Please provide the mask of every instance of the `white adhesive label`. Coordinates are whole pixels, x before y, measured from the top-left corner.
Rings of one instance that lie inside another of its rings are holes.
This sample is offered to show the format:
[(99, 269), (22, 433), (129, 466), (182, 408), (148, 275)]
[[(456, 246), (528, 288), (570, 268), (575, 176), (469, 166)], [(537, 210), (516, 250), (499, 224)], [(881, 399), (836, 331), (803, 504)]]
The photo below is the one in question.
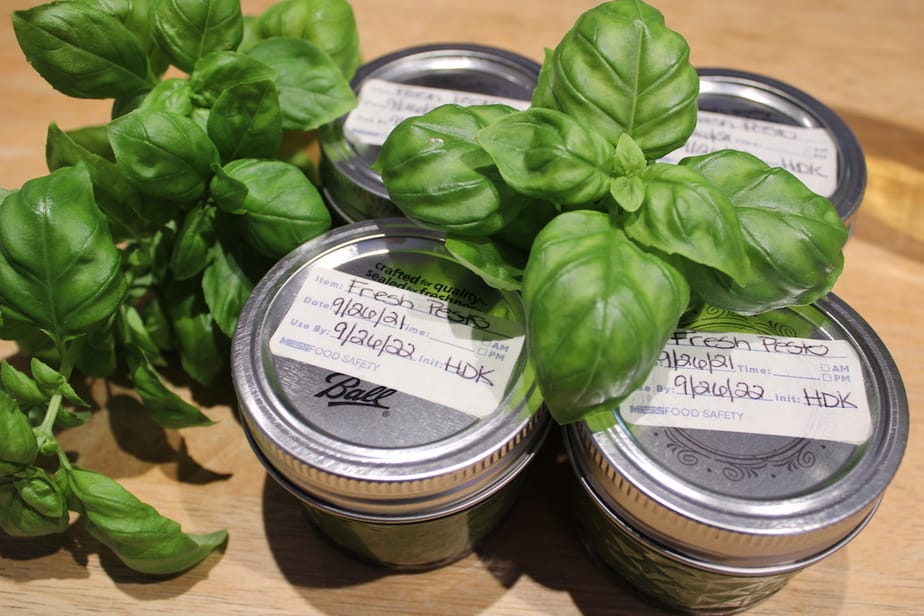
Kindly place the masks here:
[(689, 428), (808, 438), (859, 444), (870, 438), (872, 428), (864, 378), (858, 357), (849, 342), (840, 340), (819, 340), (732, 333), (677, 332), (667, 344), (646, 383), (621, 404), (619, 412), (628, 423), (640, 425)]
[(524, 333), (520, 324), (431, 297), (330, 269), (313, 268), (270, 341), (270, 349), (273, 354), (345, 374), (447, 406), (476, 417), (483, 417), (494, 411), (502, 400), (523, 345)]
[(752, 154), (771, 166), (784, 168), (792, 173), (817, 194), (829, 197), (837, 190), (838, 157), (836, 145), (827, 130), (822, 128), (797, 126), (744, 118), (715, 112), (700, 111), (694, 133), (684, 146), (662, 158), (662, 162), (678, 163), (684, 157), (711, 153), (723, 149), (733, 149), (745, 151)]
[(530, 105), (530, 101), (493, 96), (476, 93), (396, 83), (380, 79), (369, 79), (364, 81), (360, 89), (357, 107), (349, 113), (344, 123), (344, 131), (347, 137), (354, 141), (369, 145), (381, 146), (389, 134), (400, 122), (409, 117), (422, 115), (441, 105), (453, 103), (461, 105), (505, 104), (518, 109), (525, 109)]

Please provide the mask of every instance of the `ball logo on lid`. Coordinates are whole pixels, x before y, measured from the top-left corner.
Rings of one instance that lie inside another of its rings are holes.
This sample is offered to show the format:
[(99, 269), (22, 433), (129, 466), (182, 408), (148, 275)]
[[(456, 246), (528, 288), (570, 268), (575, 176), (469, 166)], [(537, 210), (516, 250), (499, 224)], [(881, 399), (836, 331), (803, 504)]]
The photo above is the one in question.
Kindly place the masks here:
[(333, 407), (349, 405), (387, 410), (391, 408), (382, 401), (396, 393), (396, 390), (382, 386), (365, 384), (358, 378), (343, 373), (335, 372), (330, 374), (324, 379), (329, 386), (313, 395), (317, 398), (327, 399), (327, 407)]

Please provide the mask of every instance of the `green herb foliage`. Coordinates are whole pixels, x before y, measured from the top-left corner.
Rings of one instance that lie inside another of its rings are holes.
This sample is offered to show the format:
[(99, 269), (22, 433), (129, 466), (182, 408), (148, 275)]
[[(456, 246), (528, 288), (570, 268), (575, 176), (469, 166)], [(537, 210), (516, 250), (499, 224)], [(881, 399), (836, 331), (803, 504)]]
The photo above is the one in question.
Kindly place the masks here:
[(555, 48), (547, 52), (529, 110), (448, 106), (405, 120), (388, 136), (376, 165), (394, 202), (408, 218), (448, 233), (447, 248), (490, 284), (507, 289), (521, 289), (526, 307), (527, 346), (546, 404), (558, 422), (567, 423), (612, 410), (646, 378), (667, 340), (690, 305), (706, 303), (746, 315), (811, 302), (829, 292), (842, 268), (846, 228), (828, 199), (815, 194), (784, 169), (772, 169), (747, 153), (727, 150), (669, 165), (657, 160), (687, 142), (696, 124), (699, 81), (684, 38), (667, 27), (660, 12), (639, 0), (615, 0), (584, 12)]
[(17, 342), (21, 356), (32, 358), (28, 373), (5, 361), (0, 364), (0, 529), (13, 536), (36, 536), (67, 531), (73, 511), (91, 533), (131, 568), (147, 574), (174, 574), (194, 565), (226, 540), (226, 532), (191, 535), (106, 477), (75, 465), (58, 443), (55, 432), (84, 424), (91, 415), (70, 384), (75, 376), (108, 377), (119, 371), (129, 377), (152, 420), (172, 429), (211, 425), (208, 417), (173, 391), (160, 372), (175, 356), (191, 381), (207, 385), (227, 369), (229, 343), (240, 311), (254, 285), (276, 258), (331, 227), (330, 215), (306, 171), (284, 160), (281, 150), (287, 131), (310, 131), (348, 111), (356, 102), (348, 81), (359, 63), (358, 37), (352, 9), (346, 0), (284, 0), (258, 16), (242, 16), (240, 0), (63, 0), (12, 13), (15, 34), (29, 64), (57, 90), (71, 97), (113, 99), (112, 116), (97, 125), (66, 131), (50, 123), (45, 151), (49, 174), (29, 181), (18, 189), (0, 191), (0, 337)]

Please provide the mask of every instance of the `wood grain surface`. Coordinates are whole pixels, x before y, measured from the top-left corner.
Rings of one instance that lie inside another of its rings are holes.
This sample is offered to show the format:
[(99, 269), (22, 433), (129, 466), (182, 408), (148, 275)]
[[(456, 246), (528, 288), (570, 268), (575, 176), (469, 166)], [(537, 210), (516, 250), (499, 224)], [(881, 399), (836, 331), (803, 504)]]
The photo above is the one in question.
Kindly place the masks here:
[[(155, 582), (130, 572), (85, 533), (29, 541), (0, 536), (0, 608), (3, 614), (363, 614), (556, 614), (662, 614), (588, 559), (576, 537), (567, 499), (562, 497), (570, 476), (555, 435), (530, 473), (526, 490), (510, 517), (478, 552), (453, 565), (427, 573), (394, 575), (356, 562), (333, 549), (306, 521), (297, 504), (268, 478), (252, 454), (231, 411), (232, 393), (227, 382), (206, 390), (175, 386), (219, 423), (211, 427), (178, 431), (160, 429), (145, 419), (134, 396), (118, 383), (88, 382), (86, 393), (98, 408), (90, 424), (61, 438), (84, 466), (109, 474), (193, 533), (228, 528), (231, 538), (225, 549), (182, 575)], [(924, 492), (924, 371), (921, 367), (924, 326), (924, 3), (917, 0), (778, 0), (771, 2), (662, 0), (655, 4), (690, 43), (694, 65), (744, 69), (783, 80), (816, 96), (840, 114), (856, 132), (866, 152), (870, 180), (853, 236), (846, 249), (846, 268), (835, 290), (874, 327), (893, 355), (905, 380), (912, 416), (910, 441), (904, 462), (873, 521), (848, 547), (800, 574), (779, 593), (748, 613), (764, 616), (839, 614), (924, 614), (924, 520), (919, 509)], [(432, 42), (465, 41), (504, 47), (540, 61), (545, 47), (554, 46), (580, 13), (596, 2), (572, 0), (353, 0), (366, 59), (408, 46)], [(11, 31), (10, 12), (36, 3), (14, 0), (0, 4), (0, 63), (4, 85), (0, 91), (0, 187), (13, 188), (44, 172), (44, 137), (49, 121), (67, 129), (106, 121), (109, 103), (69, 99), (51, 89), (26, 63)], [(245, 13), (261, 12), (270, 1), (244, 0)], [(0, 356), (15, 352), (10, 343), (0, 343)]]

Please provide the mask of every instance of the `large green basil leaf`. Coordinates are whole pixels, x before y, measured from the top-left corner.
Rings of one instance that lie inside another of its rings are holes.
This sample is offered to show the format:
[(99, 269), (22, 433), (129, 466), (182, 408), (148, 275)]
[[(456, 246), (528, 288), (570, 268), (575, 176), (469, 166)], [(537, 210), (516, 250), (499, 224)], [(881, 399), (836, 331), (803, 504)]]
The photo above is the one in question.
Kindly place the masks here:
[(184, 533), (178, 523), (161, 515), (151, 506), (141, 501), (112, 479), (92, 471), (76, 468), (70, 472), (71, 493), (77, 507), (86, 520), (90, 534), (114, 552), (124, 564), (138, 572), (158, 575), (178, 573), (195, 565), (227, 540), (227, 532), (223, 530), (203, 535)]
[(219, 161), (219, 154), (215, 146), (203, 129), (194, 121), (186, 117), (163, 111), (139, 109), (112, 121), (109, 126), (109, 136), (118, 166), (124, 175), (139, 191), (157, 198), (180, 203), (192, 202), (203, 196), (212, 173), (212, 165)]
[(298, 168), (282, 161), (253, 159), (238, 159), (227, 164), (217, 173), (210, 186), (211, 194), (221, 209), (239, 214), (242, 232), (246, 241), (262, 255), (278, 259), (306, 241), (328, 230), (332, 224), (330, 214), (318, 190)]
[(712, 267), (739, 281), (744, 279), (748, 271), (748, 258), (736, 211), (724, 193), (714, 186), (693, 168), (657, 163), (648, 167), (643, 174), (644, 192), (643, 204), (635, 211), (626, 215), (623, 224), (624, 231), (634, 241), (667, 254), (678, 254), (691, 261)]
[(460, 236), (484, 236), (498, 231), (517, 216), (526, 199), (504, 182), (492, 159), (476, 140), (478, 133), (487, 126), (514, 112), (513, 108), (498, 105), (474, 106), (443, 105), (423, 115), (409, 118), (400, 123), (388, 136), (375, 163), (391, 199), (406, 216), (422, 225), (435, 228)]
[(727, 150), (682, 160), (683, 167), (697, 170), (724, 193), (735, 207), (744, 237), (750, 266), (747, 278), (739, 283), (710, 268), (690, 268), (691, 284), (707, 303), (743, 314), (754, 314), (792, 305), (808, 304), (826, 295), (834, 285), (844, 265), (843, 249), (848, 237), (847, 228), (829, 200), (811, 191), (797, 178), (783, 168), (773, 168), (757, 158), (744, 152)]
[(83, 164), (90, 175), (96, 202), (109, 221), (110, 230), (116, 240), (132, 238), (146, 228), (145, 220), (139, 215), (140, 203), (138, 192), (121, 174), (114, 163), (86, 148), (72, 138), (72, 134), (60, 130), (56, 124), (50, 123), (48, 130), (46, 144), (46, 162), (49, 169), (53, 171), (64, 167)]
[(150, 71), (148, 59), (138, 40), (118, 19), (90, 5), (73, 2), (53, 2), (13, 13), (12, 20), (17, 39), (28, 60), (40, 75), (56, 89), (69, 96), (80, 98), (118, 98), (150, 89), (156, 82)]
[(527, 110), (513, 113), (489, 125), (477, 134), (477, 141), (489, 154), (506, 182), (523, 194), (565, 205), (578, 205), (598, 200), (608, 192), (615, 147), (596, 133), (587, 130), (577, 121), (564, 113), (551, 109), (532, 108)]
[(545, 401), (554, 418), (562, 424), (580, 420), (593, 411), (612, 408), (643, 383), (688, 304), (689, 288), (683, 276), (663, 260), (642, 250), (613, 225), (606, 214), (592, 211), (574, 211), (560, 214), (537, 236), (524, 273), (523, 294), (527, 317), (527, 343)]
[(255, 58), (242, 53), (226, 51), (208, 54), (198, 61), (189, 77), (189, 82), (194, 102), (203, 107), (211, 107), (222, 93), (233, 86), (275, 79), (277, 75), (275, 70)]
[(248, 50), (249, 55), (272, 68), (276, 74), (275, 82), (283, 118), (283, 128), (287, 130), (313, 130), (340, 117), (355, 107), (357, 100), (347, 80), (327, 54), (314, 44), (302, 39), (275, 37), (261, 41)]
[(279, 150), (283, 136), (281, 112), (277, 93), (272, 81), (265, 80), (259, 82), (235, 85), (228, 88), (215, 102), (207, 122), (207, 132), (221, 154), (221, 159), (226, 162), (231, 160), (243, 158), (274, 158)]
[(547, 58), (533, 96), (533, 105), (561, 110), (575, 118), (589, 129), (616, 144), (621, 134), (628, 132), (644, 152), (647, 159), (654, 160), (683, 145), (692, 133), (696, 125), (699, 79), (695, 69), (689, 62), (689, 47), (681, 35), (665, 27), (662, 13), (639, 0), (604, 3), (584, 13)]
[(90, 327), (110, 317), (116, 310), (124, 297), (127, 285), (121, 270), (121, 256), (113, 242), (105, 219), (95, 202), (89, 174), (81, 167), (68, 167), (29, 181), (19, 191), (8, 196), (0, 206), (0, 302), (18, 318), (36, 325), (59, 343), (82, 334)]
[[(38, 453), (38, 444), (29, 419), (20, 409), (15, 399), (4, 391), (0, 391), (0, 461), (20, 465), (32, 465)], [(27, 379), (27, 386), (35, 383), (22, 373), (14, 369), (4, 360), (2, 364), (3, 388), (7, 389), (11, 384), (18, 389), (17, 383), (22, 383), (22, 378)]]
[(345, 0), (284, 0), (271, 5), (259, 18), (256, 25), (258, 36), (263, 39), (278, 36), (304, 39), (313, 43), (330, 56), (347, 79), (351, 78), (361, 62), (359, 39), (355, 18), (351, 5)]
[(240, 0), (155, 0), (152, 10), (153, 32), (156, 41), (169, 57), (172, 64), (185, 72), (190, 72), (199, 58), (213, 52), (234, 50), (243, 38), (243, 19)]

